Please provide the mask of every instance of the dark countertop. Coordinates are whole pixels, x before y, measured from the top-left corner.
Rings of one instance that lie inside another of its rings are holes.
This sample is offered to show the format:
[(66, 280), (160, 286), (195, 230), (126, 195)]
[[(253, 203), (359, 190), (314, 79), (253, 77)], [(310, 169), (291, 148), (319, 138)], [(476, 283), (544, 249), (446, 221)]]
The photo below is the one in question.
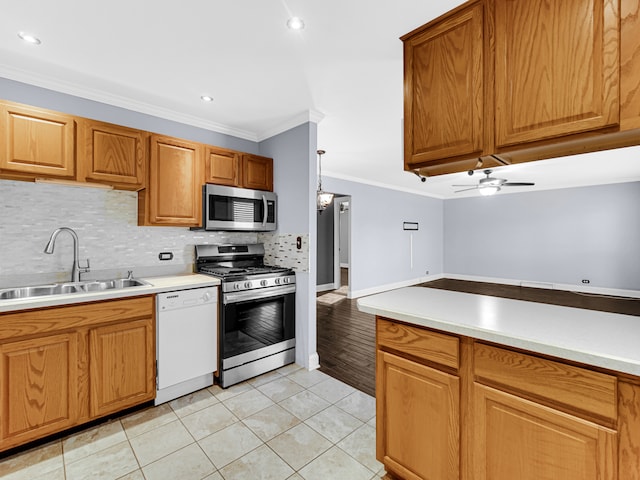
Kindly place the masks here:
[(420, 284), (420, 286), (438, 289), (492, 296), (511, 299), (593, 310), (614, 313), (640, 316), (640, 299), (628, 297), (619, 297), (586, 293), (536, 288), (463, 280), (447, 279), (446, 278)]

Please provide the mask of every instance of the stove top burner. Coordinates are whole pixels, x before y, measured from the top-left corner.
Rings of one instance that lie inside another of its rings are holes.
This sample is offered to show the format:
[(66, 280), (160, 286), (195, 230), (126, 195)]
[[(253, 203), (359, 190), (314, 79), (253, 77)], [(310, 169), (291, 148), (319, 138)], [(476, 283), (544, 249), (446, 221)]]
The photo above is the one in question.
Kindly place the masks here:
[(239, 277), (248, 278), (253, 275), (275, 274), (290, 273), (290, 269), (282, 267), (262, 265), (263, 266), (250, 266), (242, 268), (232, 267), (227, 267), (215, 265), (205, 265), (207, 264), (198, 266), (198, 272), (205, 273), (225, 279), (229, 277)]
[(260, 244), (253, 244), (249, 245), (196, 245), (196, 272), (214, 276), (222, 280), (222, 292), (234, 292), (275, 287), (291, 286), (295, 284), (295, 270), (288, 268), (264, 264), (264, 246)]

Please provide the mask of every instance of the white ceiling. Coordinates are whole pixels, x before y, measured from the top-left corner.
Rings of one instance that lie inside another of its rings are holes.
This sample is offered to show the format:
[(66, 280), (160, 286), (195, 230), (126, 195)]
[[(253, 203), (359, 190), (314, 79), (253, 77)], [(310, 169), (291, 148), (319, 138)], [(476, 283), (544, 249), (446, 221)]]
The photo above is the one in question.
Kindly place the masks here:
[[(318, 147), (328, 151), (323, 157), (323, 174), (445, 198), (478, 194), (474, 191), (457, 194), (451, 184), (476, 182), (482, 175), (471, 178), (465, 173), (429, 178), (424, 184), (402, 168), (402, 44), (399, 37), (463, 2), (456, 0), (427, 1), (423, 0), (321, 0), (217, 0), (157, 1), (115, 0), (96, 2), (81, 0), (0, 0), (0, 76), (258, 141), (308, 120), (318, 121)], [(498, 168), (495, 175), (514, 181), (533, 181), (539, 189), (640, 180), (640, 146), (623, 150)], [(43, 41), (40, 46), (27, 45), (17, 37), (18, 30), (33, 33)], [(307, 27), (301, 31), (288, 30), (285, 23), (291, 15), (302, 17)], [(202, 103), (199, 96), (206, 94), (215, 98), (211, 104)], [(524, 190), (504, 188), (503, 192)]]

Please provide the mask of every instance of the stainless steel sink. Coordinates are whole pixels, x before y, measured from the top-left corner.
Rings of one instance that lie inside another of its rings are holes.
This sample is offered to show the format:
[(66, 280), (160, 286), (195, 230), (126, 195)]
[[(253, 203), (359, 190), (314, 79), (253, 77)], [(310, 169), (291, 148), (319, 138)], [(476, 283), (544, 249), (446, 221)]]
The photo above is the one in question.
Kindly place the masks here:
[(63, 284), (53, 284), (51, 285), (46, 285), (22, 287), (0, 290), (0, 299), (11, 299), (35, 297), (49, 295), (53, 295), (75, 293), (79, 291), (77, 285)]
[(20, 287), (4, 289), (0, 289), (0, 300), (27, 298), (49, 295), (84, 293), (100, 291), (121, 289), (139, 286), (149, 285), (149, 283), (142, 280), (131, 278), (121, 278), (117, 279), (94, 281), (91, 280), (79, 282)]
[(101, 291), (106, 290), (128, 288), (138, 286), (147, 285), (149, 283), (138, 279), (122, 278), (121, 279), (117, 279), (98, 281), (94, 281), (82, 282), (80, 285), (83, 291), (88, 292)]

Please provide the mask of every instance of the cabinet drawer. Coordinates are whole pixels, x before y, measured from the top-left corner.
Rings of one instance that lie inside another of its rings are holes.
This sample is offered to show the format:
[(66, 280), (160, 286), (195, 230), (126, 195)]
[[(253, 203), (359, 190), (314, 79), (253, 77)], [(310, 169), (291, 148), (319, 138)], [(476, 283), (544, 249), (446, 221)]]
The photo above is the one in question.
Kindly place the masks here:
[(420, 328), (402, 324), (378, 317), (377, 322), (377, 345), (385, 347), (455, 369), (459, 368), (459, 341), (457, 337), (441, 334)]
[(477, 381), (484, 382), (503, 387), (507, 390), (527, 395), (539, 401), (574, 412), (583, 412), (589, 415), (613, 421), (617, 418), (616, 398), (617, 380), (614, 376), (600, 373), (554, 361), (486, 345), (477, 342), (474, 347), (474, 371)]
[(0, 313), (0, 341), (28, 336), (67, 330), (123, 320), (148, 317), (152, 316), (155, 304), (153, 295), (129, 298), (118, 300), (99, 301), (73, 305), (5, 313)]

